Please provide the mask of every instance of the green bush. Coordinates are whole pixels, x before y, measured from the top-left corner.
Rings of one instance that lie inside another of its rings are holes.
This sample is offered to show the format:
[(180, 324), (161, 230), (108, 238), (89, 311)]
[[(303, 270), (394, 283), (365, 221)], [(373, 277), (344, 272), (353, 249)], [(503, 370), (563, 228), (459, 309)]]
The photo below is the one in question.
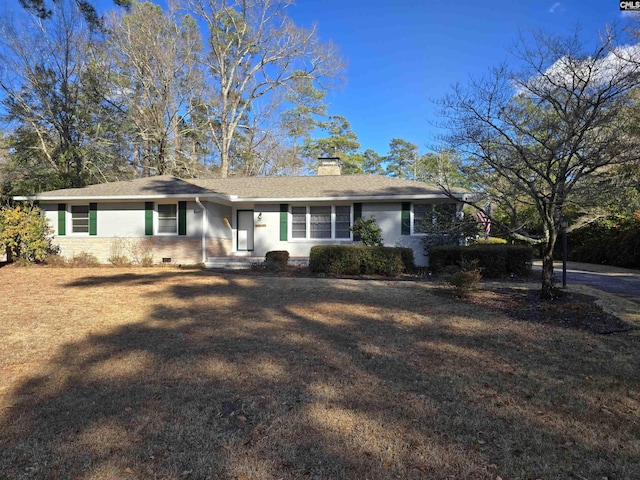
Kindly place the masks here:
[(482, 269), (484, 278), (502, 278), (510, 275), (527, 276), (531, 274), (532, 256), (532, 251), (530, 247), (521, 245), (476, 245), (467, 247), (450, 245), (443, 245), (431, 248), (429, 254), (429, 264), (432, 270), (437, 273), (444, 271), (445, 267), (453, 265), (459, 266), (466, 262), (478, 261), (478, 266)]
[[(405, 270), (405, 266), (403, 262), (403, 256), (401, 250), (397, 248), (391, 247), (374, 246), (372, 247), (365, 247), (365, 252), (363, 264), (363, 274), (373, 274), (382, 275), (390, 277), (394, 277), (399, 275)], [(367, 250), (369, 254), (367, 256)]]
[(403, 258), (409, 258), (408, 253), (403, 249), (391, 247), (347, 245), (312, 246), (310, 253), (309, 268), (312, 273), (321, 273), (333, 275), (382, 275), (391, 277), (400, 275), (405, 269)]
[[(640, 268), (640, 212), (633, 217), (620, 219), (608, 219), (595, 222), (568, 234), (568, 258), (573, 261), (610, 265), (629, 268)], [(556, 243), (555, 258), (561, 258), (561, 240)]]
[(402, 260), (404, 267), (404, 271), (413, 271), (416, 267), (414, 261), (414, 253), (413, 249), (406, 247), (396, 247), (400, 252)]
[(14, 208), (4, 207), (0, 210), (0, 249), (6, 250), (10, 256), (17, 260), (33, 263), (43, 261), (51, 250), (51, 230), (45, 218), (37, 207), (22, 206), (18, 205)]
[(277, 264), (281, 266), (286, 266), (290, 257), (289, 251), (283, 250), (277, 250), (275, 251), (270, 251), (266, 253), (265, 258), (265, 262), (269, 263), (273, 263)]
[(374, 217), (367, 219), (360, 218), (356, 220), (351, 228), (355, 240), (361, 241), (364, 246), (384, 246), (380, 227), (376, 222)]
[(280, 250), (270, 251), (266, 253), (264, 262), (260, 267), (268, 271), (278, 272), (286, 269), (290, 257), (288, 251)]

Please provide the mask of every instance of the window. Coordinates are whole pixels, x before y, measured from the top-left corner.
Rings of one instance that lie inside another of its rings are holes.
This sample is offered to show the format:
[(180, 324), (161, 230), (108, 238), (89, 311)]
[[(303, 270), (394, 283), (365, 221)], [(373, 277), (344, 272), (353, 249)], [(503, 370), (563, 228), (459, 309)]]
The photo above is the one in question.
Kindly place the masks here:
[(413, 233), (425, 233), (426, 230), (425, 225), (428, 220), (431, 220), (430, 216), (432, 208), (432, 205), (424, 204), (414, 204), (413, 213)]
[(177, 227), (178, 223), (177, 216), (177, 204), (158, 204), (157, 208), (158, 210), (158, 234), (173, 234), (177, 233)]
[(89, 205), (76, 205), (71, 207), (72, 233), (89, 233)]
[(335, 238), (345, 239), (349, 239), (351, 236), (351, 214), (349, 206), (335, 206)]
[(436, 204), (413, 204), (413, 233), (426, 233), (431, 231), (431, 226), (444, 222), (450, 222), (455, 218), (457, 210), (456, 204), (450, 203), (440, 203)]
[(292, 207), (292, 238), (306, 238), (306, 207)]
[(310, 238), (317, 239), (331, 239), (331, 206), (322, 207), (310, 207)]
[(291, 239), (345, 239), (347, 240), (351, 238), (351, 206), (306, 206), (300, 207), (291, 207), (291, 226), (292, 228)]

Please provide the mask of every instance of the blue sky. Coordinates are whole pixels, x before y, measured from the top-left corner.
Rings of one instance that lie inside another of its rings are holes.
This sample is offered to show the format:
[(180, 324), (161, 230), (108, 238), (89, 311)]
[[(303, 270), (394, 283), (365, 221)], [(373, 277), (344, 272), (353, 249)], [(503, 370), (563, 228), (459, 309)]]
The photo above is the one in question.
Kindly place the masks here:
[(451, 84), (466, 83), (470, 78), (479, 76), (508, 58), (508, 50), (522, 33), (543, 29), (555, 34), (571, 34), (577, 26), (583, 40), (592, 46), (608, 23), (623, 21), (617, 0), (568, 0), (559, 2), (542, 0), (487, 0), (483, 1), (459, 0), (298, 0), (297, 5), (289, 11), (296, 24), (307, 25), (317, 22), (321, 39), (336, 42), (348, 62), (346, 87), (330, 95), (330, 113), (344, 116), (349, 120), (363, 148), (371, 148), (384, 155), (392, 138), (402, 138), (418, 145), (422, 152), (427, 151), (437, 130), (431, 124), (437, 120), (434, 100), (442, 97), (451, 91)]
[[(384, 156), (391, 138), (401, 138), (417, 144), (424, 153), (434, 142), (434, 135), (440, 131), (432, 125), (437, 121), (435, 101), (450, 92), (452, 84), (468, 82), (469, 78), (479, 76), (508, 59), (508, 51), (520, 35), (540, 29), (556, 34), (571, 34), (578, 26), (585, 43), (593, 45), (607, 24), (624, 21), (617, 0), (520, 0), (297, 0), (297, 4), (289, 9), (289, 14), (297, 25), (308, 26), (318, 23), (320, 39), (334, 41), (347, 61), (346, 86), (328, 96), (330, 114), (344, 116), (351, 124), (364, 150), (370, 147)], [(93, 0), (100, 9), (113, 8), (113, 0)], [(9, 8), (18, 8), (18, 0), (4, 0)], [(167, 0), (154, 0), (165, 5)]]

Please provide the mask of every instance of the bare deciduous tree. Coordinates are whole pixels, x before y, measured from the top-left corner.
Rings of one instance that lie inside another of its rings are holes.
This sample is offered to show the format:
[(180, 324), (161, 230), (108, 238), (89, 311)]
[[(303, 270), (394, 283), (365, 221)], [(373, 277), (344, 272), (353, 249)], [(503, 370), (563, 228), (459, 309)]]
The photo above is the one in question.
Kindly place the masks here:
[(131, 130), (135, 168), (144, 176), (152, 174), (171, 174), (190, 175), (195, 165), (191, 135), (194, 126), (191, 115), (203, 86), (201, 73), (197, 66), (197, 57), (201, 49), (201, 40), (195, 20), (189, 16), (181, 17), (150, 3), (134, 3), (129, 13), (114, 12), (105, 22), (110, 32), (105, 60), (112, 65), (106, 75), (111, 86), (110, 101), (118, 106), (125, 114)]
[(12, 160), (20, 170), (31, 192), (44, 187), (60, 187), (81, 186), (88, 182), (101, 181), (105, 175), (106, 165), (113, 165), (117, 163), (111, 155), (103, 132), (109, 128), (102, 121), (110, 121), (104, 113), (101, 102), (87, 86), (89, 74), (89, 61), (88, 48), (96, 33), (89, 28), (74, 2), (61, 1), (54, 3), (51, 18), (46, 21), (24, 12), (17, 18), (5, 16), (0, 25), (0, 87), (5, 122), (11, 131)]
[[(576, 38), (560, 39), (541, 33), (533, 36), (532, 42), (521, 41), (517, 50), (518, 61), (526, 65), (522, 71), (513, 72), (505, 67), (497, 68), (484, 78), (470, 83), (468, 87), (457, 86), (441, 103), (442, 113), (451, 132), (445, 138), (447, 145), (461, 153), (464, 159), (463, 168), (483, 178), (487, 196), (495, 199), (513, 213), (510, 224), (503, 225), (514, 238), (540, 245), (543, 263), (542, 297), (553, 298), (557, 295), (553, 281), (553, 251), (560, 229), (560, 220), (571, 203), (579, 200), (576, 196), (579, 188), (587, 186), (590, 179), (606, 177), (612, 167), (636, 160), (638, 152), (628, 150), (623, 139), (626, 125), (620, 113), (627, 103), (630, 91), (638, 85), (640, 70), (639, 64), (614, 56), (605, 44), (586, 54)], [(519, 217), (516, 202), (523, 202), (534, 208), (542, 223), (542, 235), (532, 235), (527, 232)], [(629, 55), (638, 56), (636, 47), (626, 47)]]
[(292, 0), (187, 0), (188, 9), (201, 19), (207, 27), (208, 47), (203, 63), (206, 70), (208, 91), (207, 102), (208, 116), (210, 120), (210, 134), (218, 153), (219, 175), (224, 178), (228, 175), (233, 142), (242, 124), (246, 124), (258, 100), (279, 90), (293, 88), (296, 82), (303, 80), (318, 82), (330, 80), (340, 75), (344, 67), (333, 45), (320, 43), (315, 28), (307, 29), (296, 26), (286, 15), (286, 8), (292, 4)]

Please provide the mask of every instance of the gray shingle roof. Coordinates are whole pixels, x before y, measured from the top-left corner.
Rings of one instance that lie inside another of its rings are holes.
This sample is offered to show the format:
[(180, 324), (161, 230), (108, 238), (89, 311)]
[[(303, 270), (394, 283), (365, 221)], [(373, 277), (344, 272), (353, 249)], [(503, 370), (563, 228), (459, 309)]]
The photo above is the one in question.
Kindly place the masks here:
[(37, 195), (37, 197), (84, 197), (117, 196), (172, 195), (206, 195), (208, 191), (191, 183), (170, 175), (163, 175), (126, 181), (122, 181), (91, 185), (86, 187), (78, 188), (72, 188), (43, 192)]
[[(193, 179), (185, 180), (166, 175), (133, 180), (93, 185), (82, 188), (74, 188), (44, 192), (29, 198), (38, 199), (55, 199), (105, 197), (212, 196), (227, 198), (231, 201), (268, 199), (323, 199), (334, 198), (355, 199), (369, 197), (433, 197), (444, 196), (440, 187), (426, 183), (374, 175), (315, 176), (293, 177), (233, 177), (222, 179)], [(457, 189), (455, 193), (462, 194), (467, 191)]]

